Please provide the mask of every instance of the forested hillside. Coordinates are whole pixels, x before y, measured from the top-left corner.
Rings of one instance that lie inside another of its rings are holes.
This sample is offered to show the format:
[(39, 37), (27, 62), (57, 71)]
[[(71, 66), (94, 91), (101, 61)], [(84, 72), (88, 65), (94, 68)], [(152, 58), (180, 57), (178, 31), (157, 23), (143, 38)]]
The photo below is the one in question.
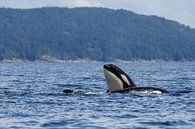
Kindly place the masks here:
[(12, 9), (0, 8), (0, 60), (9, 59), (15, 59), (32, 60), (30, 61), (45, 59), (52, 59), (73, 60), (80, 59), (101, 60), (105, 61), (118, 59), (125, 60), (135, 60), (140, 59), (151, 60), (155, 59), (170, 60), (195, 60), (195, 30), (180, 24), (179, 23), (154, 16), (145, 16), (136, 14), (130, 11), (120, 10), (114, 10), (102, 8), (75, 8), (71, 9), (65, 8), (52, 8), (30, 9)]

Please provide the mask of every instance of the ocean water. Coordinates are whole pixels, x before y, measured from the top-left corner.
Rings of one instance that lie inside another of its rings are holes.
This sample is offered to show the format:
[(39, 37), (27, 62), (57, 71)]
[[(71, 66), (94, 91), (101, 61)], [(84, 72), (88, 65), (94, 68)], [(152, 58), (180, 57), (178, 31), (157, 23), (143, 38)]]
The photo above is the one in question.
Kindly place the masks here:
[[(13, 63), (5, 62), (0, 63), (0, 129), (15, 128), (34, 129), (57, 128), (113, 128), (154, 129), (158, 128), (165, 129), (190, 129), (195, 128), (195, 62), (151, 62), (144, 61), (130, 62), (124, 62), (120, 61), (114, 62), (96, 62), (91, 61), (87, 62), (11, 62)], [(165, 89), (169, 91), (169, 93), (159, 95), (157, 94), (125, 94), (117, 93), (107, 94), (105, 81), (103, 73), (103, 65), (107, 63), (114, 63), (126, 72), (134, 81), (139, 86), (151, 86)], [(75, 94), (65, 94), (61, 91), (65, 89), (72, 89), (84, 92)]]

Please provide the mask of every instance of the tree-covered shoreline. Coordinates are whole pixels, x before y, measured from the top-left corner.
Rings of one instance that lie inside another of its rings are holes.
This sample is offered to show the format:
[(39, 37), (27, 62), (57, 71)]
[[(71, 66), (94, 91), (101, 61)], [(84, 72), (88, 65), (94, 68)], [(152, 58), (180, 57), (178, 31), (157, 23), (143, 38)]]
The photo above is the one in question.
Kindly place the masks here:
[(103, 8), (75, 8), (71, 9), (67, 8), (50, 8), (28, 9), (14, 9), (0, 8), (0, 60), (10, 60), (15, 59), (35, 61), (36, 60), (96, 60), (101, 61), (118, 60), (167, 60), (180, 61), (184, 60), (191, 61), (195, 61), (195, 30), (187, 26), (179, 24), (178, 22), (168, 20), (160, 17), (139, 15), (130, 11), (122, 10), (115, 10)]

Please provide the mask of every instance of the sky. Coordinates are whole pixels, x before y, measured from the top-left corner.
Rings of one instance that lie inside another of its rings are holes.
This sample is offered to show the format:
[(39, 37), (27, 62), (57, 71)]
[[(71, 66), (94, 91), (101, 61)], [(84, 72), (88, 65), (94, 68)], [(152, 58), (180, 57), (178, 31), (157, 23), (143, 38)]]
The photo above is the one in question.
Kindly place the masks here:
[(0, 0), (0, 7), (19, 8), (27, 8), (48, 7), (67, 7), (71, 8), (76, 7), (104, 7), (114, 9), (124, 9), (134, 11), (135, 13), (147, 15), (156, 15), (168, 19), (180, 22), (182, 24), (184, 24), (193, 28), (195, 28), (195, 0)]

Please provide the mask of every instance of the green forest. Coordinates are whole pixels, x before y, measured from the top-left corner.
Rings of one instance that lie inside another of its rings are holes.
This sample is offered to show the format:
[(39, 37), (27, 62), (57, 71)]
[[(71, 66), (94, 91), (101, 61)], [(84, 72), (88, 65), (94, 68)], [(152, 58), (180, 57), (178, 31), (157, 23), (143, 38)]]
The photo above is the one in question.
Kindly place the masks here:
[(191, 61), (195, 60), (195, 29), (186, 26), (174, 21), (168, 20), (164, 18), (155, 16), (148, 16), (137, 14), (131, 11), (123, 10), (115, 10), (104, 8), (63, 8), (47, 7), (49, 8), (25, 9), (18, 9), (0, 8), (0, 60), (13, 59), (19, 59), (32, 61), (48, 59), (49, 58), (63, 60), (71, 60), (84, 59), (106, 61), (112, 61), (117, 59), (124, 60), (137, 60), (141, 59), (146, 60), (151, 60), (182, 61), (184, 60)]

